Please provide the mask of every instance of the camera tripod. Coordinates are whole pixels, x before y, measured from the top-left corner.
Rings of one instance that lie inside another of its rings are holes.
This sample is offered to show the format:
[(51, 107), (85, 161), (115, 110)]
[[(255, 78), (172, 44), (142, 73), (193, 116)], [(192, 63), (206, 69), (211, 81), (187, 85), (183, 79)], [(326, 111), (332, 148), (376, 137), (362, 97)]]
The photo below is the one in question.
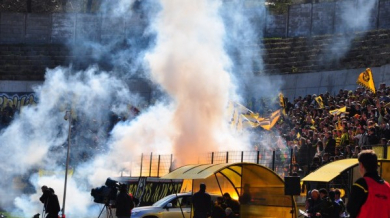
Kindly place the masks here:
[(106, 211), (106, 217), (109, 218), (113, 218), (113, 216), (111, 208), (109, 204), (104, 204), (104, 205), (98, 217), (99, 218), (100, 218), (100, 217), (102, 214), (105, 209)]

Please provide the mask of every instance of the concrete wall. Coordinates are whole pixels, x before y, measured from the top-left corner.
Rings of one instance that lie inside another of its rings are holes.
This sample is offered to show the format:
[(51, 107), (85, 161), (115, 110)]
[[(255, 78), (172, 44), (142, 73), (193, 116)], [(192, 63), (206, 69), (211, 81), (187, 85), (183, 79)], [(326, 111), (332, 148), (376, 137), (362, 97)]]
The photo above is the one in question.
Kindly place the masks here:
[(311, 31), (311, 16), (312, 4), (301, 4), (299, 5), (292, 5), (290, 8), (289, 12), (288, 35), (289, 37), (304, 36), (309, 36)]
[[(311, 73), (297, 74), (284, 75), (280, 76), (275, 76), (275, 78), (282, 78), (284, 84), (282, 88), (282, 92), (290, 99), (294, 99), (294, 97), (302, 96), (309, 94), (318, 94), (328, 92), (332, 94), (337, 93), (340, 89), (355, 90), (358, 86), (356, 83), (359, 74), (365, 70), (365, 68), (358, 68), (360, 69), (355, 69), (335, 71), (328, 71)], [(381, 67), (375, 67), (371, 68), (373, 73), (374, 81), (377, 88), (380, 83), (385, 83), (390, 86), (390, 65), (385, 65)], [(273, 76), (269, 76), (272, 78)]]
[[(365, 70), (365, 68), (356, 69), (335, 71), (328, 71), (312, 73), (267, 76), (272, 81), (281, 79), (284, 84), (281, 90), (288, 99), (293, 99), (299, 96), (304, 96), (308, 94), (318, 94), (328, 92), (332, 94), (337, 93), (341, 89), (354, 90), (359, 86), (355, 83), (359, 74)], [(0, 93), (9, 92), (31, 92), (33, 91), (32, 87), (42, 84), (42, 81), (0, 81)], [(143, 81), (134, 81), (128, 81), (128, 85), (131, 91), (139, 93), (146, 101), (150, 101), (152, 89), (148, 83)], [(381, 82), (382, 83), (390, 84), (390, 65), (383, 65), (385, 66), (371, 68), (374, 77), (374, 81), (377, 88)]]
[[(275, 37), (301, 37), (326, 34), (343, 33), (354, 31), (364, 31), (378, 29), (386, 29), (390, 28), (390, 1), (380, 1), (378, 0), (367, 18), (369, 21), (369, 25), (363, 29), (350, 29), (345, 26), (346, 22), (344, 17), (342, 15), (346, 8), (351, 8), (356, 7), (357, 1), (355, 0), (343, 0), (345, 1), (328, 2), (324, 2), (313, 4), (308, 4), (290, 5), (288, 12), (288, 21), (284, 22), (285, 18), (281, 16), (272, 17), (275, 22), (271, 28), (266, 29), (266, 36)], [(285, 29), (284, 34), (279, 31)], [(277, 32), (274, 30), (280, 30)]]
[[(105, 41), (114, 37), (119, 39), (127, 37), (132, 34), (142, 34), (146, 21), (141, 14), (134, 13), (130, 16), (126, 17), (107, 17), (100, 14), (70, 13), (33, 14), (21, 13), (3, 13), (0, 13), (0, 43), (59, 43), (74, 42), (85, 38), (91, 41)], [(348, 29), (345, 25), (346, 21), (342, 15), (346, 8), (356, 7), (356, 0), (345, 0), (334, 2), (325, 2), (313, 4), (296, 4), (289, 7), (288, 14), (271, 16), (273, 15), (268, 15), (264, 18), (257, 18), (261, 20), (265, 19), (265, 31), (264, 36), (269, 37), (296, 37), (340, 33), (355, 31), (362, 31), (362, 29)], [(369, 26), (364, 30), (385, 29), (390, 29), (390, 1), (378, 1), (367, 18), (369, 21)], [(257, 12), (259, 8), (253, 7), (247, 10)]]
[[(24, 81), (4, 80), (0, 80), (0, 93), (21, 93), (26, 92), (28, 93), (33, 92), (34, 87), (38, 86), (43, 84), (43, 81)], [(136, 93), (141, 97), (147, 102), (151, 100), (151, 94), (152, 90), (150, 85), (146, 82), (142, 80), (127, 80), (126, 83), (132, 93)]]
[(381, 1), (380, 3), (379, 12), (380, 16), (379, 23), (379, 28), (385, 29), (389, 29), (390, 27), (390, 12), (389, 14), (390, 8), (390, 1)]
[(62, 44), (70, 42), (71, 43), (85, 39), (94, 42), (104, 42), (114, 37), (119, 40), (131, 35), (142, 33), (144, 22), (141, 17), (137, 15), (126, 17), (109, 17), (98, 14), (64, 13), (40, 14), (14, 13), (0, 13), (0, 44), (6, 44), (27, 43), (25, 44), (36, 43), (45, 44), (58, 43)]
[(334, 12), (335, 8), (335, 4), (331, 2), (327, 2), (329, 3), (313, 4), (312, 13), (312, 27), (311, 32), (312, 30), (312, 35), (318, 35), (329, 34), (333, 33)]

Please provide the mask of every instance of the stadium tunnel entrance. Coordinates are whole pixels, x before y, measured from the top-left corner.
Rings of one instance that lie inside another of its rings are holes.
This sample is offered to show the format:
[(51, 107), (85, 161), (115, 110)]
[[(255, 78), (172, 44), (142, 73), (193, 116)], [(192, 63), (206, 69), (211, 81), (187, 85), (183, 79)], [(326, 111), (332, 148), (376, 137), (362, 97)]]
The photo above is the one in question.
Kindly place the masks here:
[(160, 178), (174, 180), (183, 179), (183, 184), (180, 192), (198, 191), (200, 183), (205, 183), (207, 187), (206, 192), (213, 194), (222, 195), (226, 192), (230, 194), (233, 199), (239, 200), (241, 205), (240, 210), (240, 217), (246, 218), (263, 217), (290, 217), (292, 208), (296, 217), (296, 204), (294, 198), (284, 194), (284, 180), (272, 170), (266, 167), (252, 163), (225, 163), (221, 164), (196, 164), (183, 166)]

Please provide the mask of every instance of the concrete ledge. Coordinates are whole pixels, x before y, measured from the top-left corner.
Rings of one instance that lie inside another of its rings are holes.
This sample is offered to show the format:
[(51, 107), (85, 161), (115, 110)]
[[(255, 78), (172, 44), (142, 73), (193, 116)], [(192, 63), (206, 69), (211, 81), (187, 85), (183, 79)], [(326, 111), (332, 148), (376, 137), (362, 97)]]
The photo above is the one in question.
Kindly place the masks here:
[[(355, 83), (359, 75), (359, 74), (365, 70), (365, 68), (361, 68), (357, 69), (352, 69), (335, 71), (331, 71), (311, 73), (294, 74), (293, 77), (296, 81), (296, 85), (294, 89), (293, 86), (294, 82), (291, 81), (292, 77), (291, 75), (286, 75), (281, 76), (284, 83), (281, 89), (285, 96), (291, 100), (300, 96), (304, 96), (308, 94), (317, 94), (324, 93), (328, 92), (333, 95), (338, 93), (340, 89), (354, 90), (359, 86)], [(374, 81), (377, 88), (380, 83), (386, 83), (388, 86), (390, 83), (390, 64), (379, 67), (375, 67), (371, 68), (373, 73)]]

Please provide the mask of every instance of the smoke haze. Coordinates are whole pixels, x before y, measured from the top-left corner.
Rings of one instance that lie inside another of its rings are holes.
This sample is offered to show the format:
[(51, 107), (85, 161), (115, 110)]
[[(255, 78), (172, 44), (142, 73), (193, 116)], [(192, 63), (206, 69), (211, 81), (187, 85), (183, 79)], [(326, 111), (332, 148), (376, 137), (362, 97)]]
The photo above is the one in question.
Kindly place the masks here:
[(336, 61), (340, 60), (350, 50), (352, 43), (355, 38), (355, 34), (349, 34), (347, 33), (354, 32), (366, 31), (370, 29), (370, 23), (372, 20), (371, 14), (377, 5), (377, 0), (358, 0), (356, 1), (343, 1), (339, 2), (341, 5), (342, 10), (340, 15), (341, 21), (338, 26), (340, 32), (344, 34), (340, 35), (335, 35), (332, 41), (333, 42), (324, 54), (323, 61), (327, 62)]

